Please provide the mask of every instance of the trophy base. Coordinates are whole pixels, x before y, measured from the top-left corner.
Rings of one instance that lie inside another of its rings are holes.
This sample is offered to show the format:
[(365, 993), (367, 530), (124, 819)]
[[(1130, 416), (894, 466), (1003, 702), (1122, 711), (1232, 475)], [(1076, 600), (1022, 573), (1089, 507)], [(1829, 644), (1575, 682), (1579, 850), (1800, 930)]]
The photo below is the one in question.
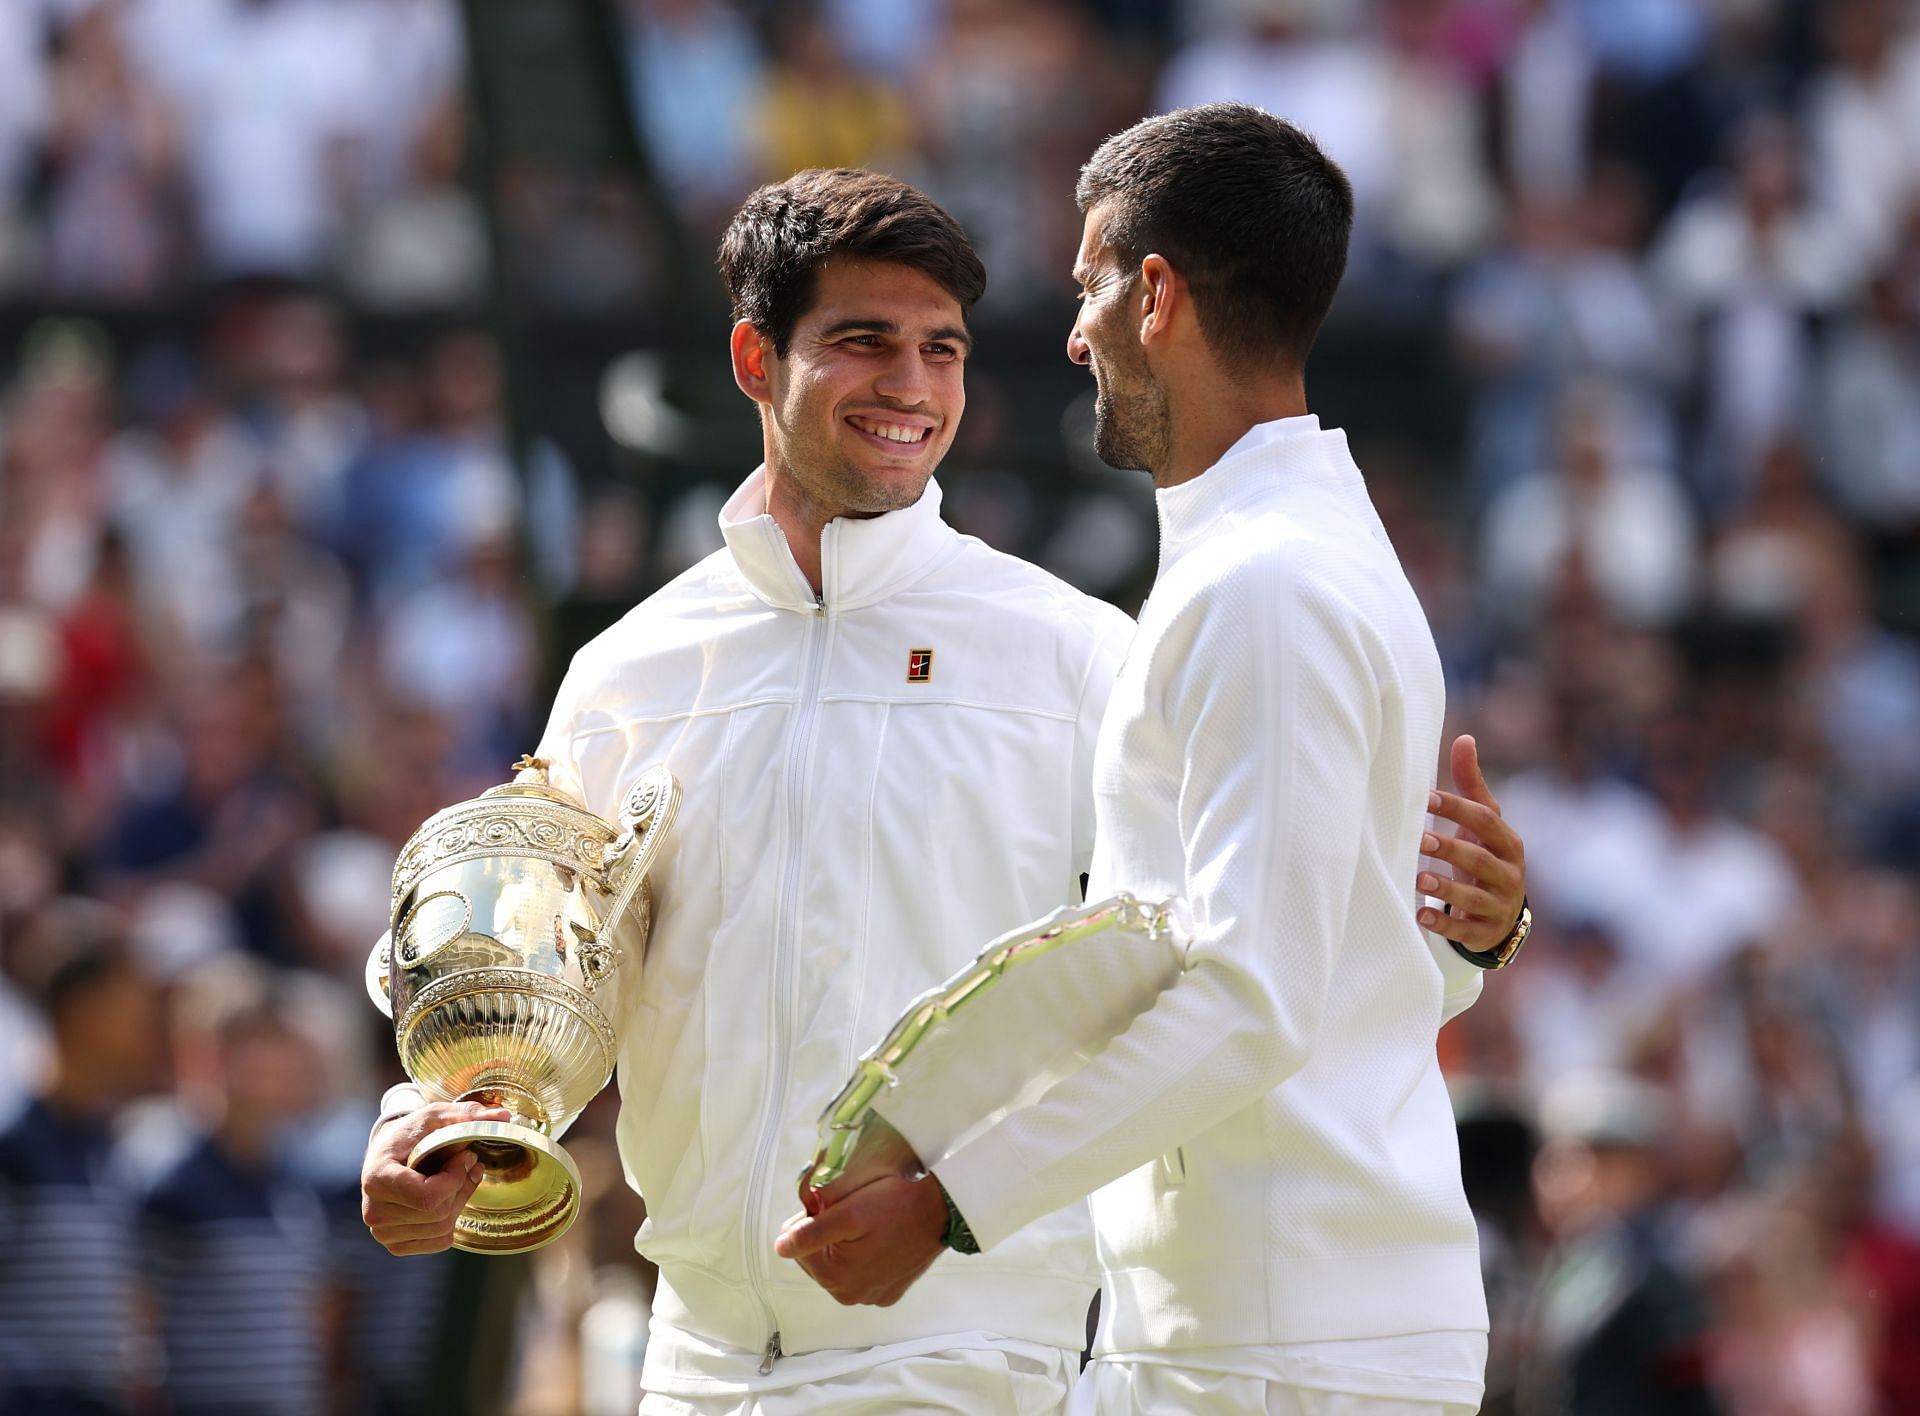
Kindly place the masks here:
[(455, 1222), (453, 1247), (469, 1252), (498, 1255), (531, 1252), (553, 1241), (566, 1231), (577, 1217), (581, 1199), (581, 1178), (575, 1162), (557, 1142), (532, 1127), (511, 1122), (473, 1121), (438, 1129), (422, 1140), (408, 1157), (410, 1167), (426, 1170), (432, 1157), (458, 1146), (467, 1145), (479, 1159), (484, 1172), (480, 1184)]

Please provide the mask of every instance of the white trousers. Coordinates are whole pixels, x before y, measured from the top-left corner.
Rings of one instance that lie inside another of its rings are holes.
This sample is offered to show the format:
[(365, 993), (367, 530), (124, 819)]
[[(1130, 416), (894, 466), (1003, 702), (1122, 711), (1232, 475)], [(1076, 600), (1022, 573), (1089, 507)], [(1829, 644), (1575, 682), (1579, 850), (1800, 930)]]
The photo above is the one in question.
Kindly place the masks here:
[(1474, 1405), (1352, 1394), (1300, 1387), (1257, 1378), (1206, 1372), (1162, 1364), (1103, 1361), (1090, 1364), (1073, 1393), (1072, 1416), (1474, 1416)]
[(639, 1416), (891, 1416), (895, 1413), (938, 1416), (1065, 1416), (1078, 1355), (1063, 1352), (1044, 1362), (1024, 1353), (987, 1348), (951, 1350), (896, 1359), (843, 1375), (778, 1390), (705, 1396), (646, 1394), (639, 1407)]

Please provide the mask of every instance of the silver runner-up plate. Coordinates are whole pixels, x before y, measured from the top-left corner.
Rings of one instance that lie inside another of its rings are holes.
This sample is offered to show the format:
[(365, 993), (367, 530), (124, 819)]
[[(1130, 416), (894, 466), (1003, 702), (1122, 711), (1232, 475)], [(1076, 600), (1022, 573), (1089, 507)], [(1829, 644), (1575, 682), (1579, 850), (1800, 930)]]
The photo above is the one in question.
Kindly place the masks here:
[(817, 1155), (802, 1176), (802, 1189), (848, 1191), (872, 1179), (914, 1170), (905, 1145), (927, 1170), (1011, 1112), (1031, 1104), (1094, 1057), (1174, 982), (1185, 965), (1186, 932), (1176, 918), (1177, 902), (1146, 903), (1123, 893), (1096, 903), (1063, 909), (997, 939), (951, 979), (913, 1000), (880, 1041), (859, 1059), (849, 1080), (820, 1117)]

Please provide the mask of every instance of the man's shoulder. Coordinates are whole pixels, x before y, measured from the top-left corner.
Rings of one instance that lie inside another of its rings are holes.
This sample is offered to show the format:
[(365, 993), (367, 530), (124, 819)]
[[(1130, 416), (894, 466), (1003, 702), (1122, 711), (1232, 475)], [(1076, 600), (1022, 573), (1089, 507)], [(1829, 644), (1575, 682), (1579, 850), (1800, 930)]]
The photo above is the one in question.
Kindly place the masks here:
[(1315, 577), (1326, 550), (1317, 544), (1314, 528), (1282, 508), (1262, 508), (1223, 519), (1197, 544), (1188, 547), (1155, 585), (1155, 599), (1202, 611), (1210, 604), (1249, 597), (1271, 597)]
[(1015, 630), (1026, 625), (1055, 637), (1068, 637), (1093, 645), (1125, 640), (1135, 629), (1131, 617), (1114, 605), (1085, 592), (1034, 563), (996, 549), (975, 537), (962, 535), (960, 553), (915, 589), (923, 593), (945, 593), (963, 597), (981, 613)]
[(728, 552), (721, 548), (697, 562), (642, 599), (575, 651), (572, 668), (576, 674), (610, 670), (680, 645), (710, 639), (719, 623), (752, 599)]

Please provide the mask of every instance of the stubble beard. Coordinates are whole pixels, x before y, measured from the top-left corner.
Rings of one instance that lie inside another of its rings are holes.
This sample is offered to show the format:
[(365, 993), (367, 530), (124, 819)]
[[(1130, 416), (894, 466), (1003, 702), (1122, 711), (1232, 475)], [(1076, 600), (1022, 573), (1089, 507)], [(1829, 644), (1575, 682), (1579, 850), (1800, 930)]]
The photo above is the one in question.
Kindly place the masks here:
[(1122, 392), (1102, 382), (1097, 389), (1095, 412), (1095, 451), (1102, 461), (1116, 469), (1155, 472), (1165, 464), (1170, 440), (1167, 401), (1163, 390), (1149, 377), (1143, 376), (1138, 387)]
[[(790, 438), (783, 452), (789, 480), (821, 514), (823, 520), (838, 516), (865, 518), (884, 514), (914, 506), (923, 495), (934, 468), (914, 486), (863, 471), (836, 441), (830, 432), (815, 431), (801, 438)], [(796, 426), (805, 426), (804, 410), (790, 421)]]

